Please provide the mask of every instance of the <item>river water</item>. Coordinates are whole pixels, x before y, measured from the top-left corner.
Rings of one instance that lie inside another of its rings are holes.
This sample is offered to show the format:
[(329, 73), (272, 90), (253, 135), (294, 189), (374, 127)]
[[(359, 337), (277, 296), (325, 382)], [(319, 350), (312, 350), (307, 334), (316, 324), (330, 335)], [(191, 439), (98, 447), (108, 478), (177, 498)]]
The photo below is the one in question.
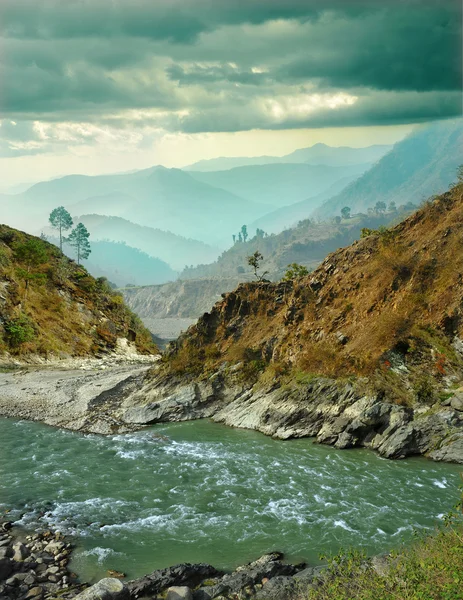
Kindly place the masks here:
[(78, 434), (30, 422), (0, 419), (0, 503), (15, 508), (12, 515), (27, 527), (52, 526), (74, 537), (78, 548), (71, 567), (83, 578), (92, 581), (105, 575), (107, 569), (121, 570), (133, 577), (179, 562), (208, 562), (217, 567), (230, 568), (256, 558), (267, 551), (282, 550), (290, 560), (318, 561), (320, 553), (352, 546), (377, 554), (412, 538), (413, 530), (432, 527), (457, 501), (461, 466), (438, 464), (420, 458), (403, 461), (388, 461), (367, 450), (338, 451), (330, 447), (313, 444), (311, 440), (277, 441), (255, 432), (229, 428), (206, 421), (159, 425), (133, 434), (104, 437)]

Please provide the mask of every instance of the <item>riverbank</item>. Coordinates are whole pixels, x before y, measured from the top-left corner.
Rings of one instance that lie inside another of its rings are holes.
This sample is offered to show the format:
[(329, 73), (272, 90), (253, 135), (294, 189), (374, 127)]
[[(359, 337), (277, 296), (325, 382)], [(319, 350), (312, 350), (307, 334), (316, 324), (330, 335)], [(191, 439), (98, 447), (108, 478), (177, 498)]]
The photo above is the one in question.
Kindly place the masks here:
[(275, 382), (265, 385), (253, 386), (232, 373), (225, 376), (221, 370), (205, 380), (188, 382), (185, 378), (163, 376), (160, 369), (153, 365), (160, 357), (149, 357), (131, 361), (92, 360), (61, 367), (4, 369), (0, 374), (0, 416), (40, 421), (47, 424), (87, 433), (109, 434), (134, 431), (155, 423), (174, 422), (207, 418), (232, 427), (252, 429), (279, 439), (313, 437), (319, 443), (332, 445), (339, 449), (363, 447), (376, 451), (384, 458), (399, 459), (415, 455), (423, 455), (433, 460), (463, 464), (463, 389), (450, 389), (445, 397), (432, 405), (417, 403), (412, 407), (388, 403), (380, 394), (369, 391), (367, 381), (352, 382), (313, 377), (307, 382), (293, 382), (289, 385)]
[(325, 567), (311, 568), (304, 564), (292, 565), (284, 562), (282, 553), (277, 552), (269, 553), (246, 565), (239, 567), (231, 573), (225, 573), (208, 564), (181, 564), (154, 571), (147, 575), (121, 584), (116, 581), (125, 579), (125, 573), (109, 570), (107, 577), (85, 592), (89, 584), (80, 581), (69, 569), (73, 545), (58, 531), (48, 530), (29, 533), (3, 516), (0, 520), (0, 599), (5, 600), (50, 600), (57, 597), (67, 600), (78, 597), (106, 600), (121, 598), (131, 599), (164, 597), (169, 588), (181, 586), (185, 589), (190, 589), (190, 596), (187, 591), (184, 599), (207, 600), (219, 597), (227, 597), (239, 594), (249, 598), (267, 598), (262, 593), (264, 585), (273, 591), (293, 589), (296, 584), (317, 585)]
[(313, 567), (302, 564), (293, 565), (284, 562), (281, 552), (270, 553), (229, 573), (225, 573), (208, 564), (181, 564), (158, 570), (134, 580), (124, 581), (124, 573), (109, 571), (108, 576), (92, 586), (78, 581), (68, 568), (73, 545), (58, 532), (46, 531), (28, 535), (5, 518), (0, 518), (0, 597), (4, 600), (50, 600), (58, 598), (65, 600), (137, 600), (141, 598), (176, 600), (225, 600), (234, 598), (260, 600), (351, 600), (357, 598), (368, 600), (406, 598), (411, 600), (421, 598), (460, 598), (461, 586), (460, 578), (463, 571), (463, 528), (460, 516), (454, 514), (446, 521), (446, 526), (402, 549), (391, 554), (367, 558), (361, 550), (350, 550), (331, 557), (326, 565)]

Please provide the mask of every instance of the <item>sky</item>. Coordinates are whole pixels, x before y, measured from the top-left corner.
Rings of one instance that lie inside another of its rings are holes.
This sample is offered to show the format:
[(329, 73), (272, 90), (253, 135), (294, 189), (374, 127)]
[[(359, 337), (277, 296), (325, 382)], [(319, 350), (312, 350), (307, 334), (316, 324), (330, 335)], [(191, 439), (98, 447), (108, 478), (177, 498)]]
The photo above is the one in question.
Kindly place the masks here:
[(377, 143), (394, 143), (420, 123), (462, 115), (461, 0), (0, 0), (0, 189), (75, 172), (91, 174), (131, 170), (158, 164), (181, 167), (201, 159), (225, 156), (281, 155), (318, 142), (359, 147)]

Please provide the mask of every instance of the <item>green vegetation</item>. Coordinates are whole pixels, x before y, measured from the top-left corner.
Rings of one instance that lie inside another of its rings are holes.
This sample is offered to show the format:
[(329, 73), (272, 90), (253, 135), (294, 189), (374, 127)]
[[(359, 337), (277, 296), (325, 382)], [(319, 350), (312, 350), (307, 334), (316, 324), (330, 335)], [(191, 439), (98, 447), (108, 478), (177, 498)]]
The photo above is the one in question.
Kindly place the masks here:
[(115, 346), (118, 338), (126, 338), (134, 342), (138, 350), (145, 353), (156, 351), (150, 334), (143, 326), (138, 318), (126, 307), (120, 294), (115, 294), (105, 278), (95, 279), (82, 267), (67, 259), (55, 245), (0, 224), (0, 280), (2, 301), (0, 307), (0, 353), (7, 352), (17, 356), (31, 353), (45, 356), (49, 355), (80, 356), (106, 352)]
[(62, 252), (63, 236), (63, 231), (67, 231), (71, 228), (73, 224), (73, 220), (69, 212), (62, 206), (56, 208), (51, 212), (49, 217), (49, 221), (52, 227), (58, 230), (59, 234), (60, 249)]
[(17, 260), (24, 264), (26, 268), (18, 267), (16, 271), (18, 276), (25, 281), (24, 301), (26, 300), (30, 281), (36, 280), (42, 280), (46, 277), (44, 273), (36, 271), (39, 267), (47, 262), (49, 258), (48, 252), (45, 243), (41, 240), (37, 238), (30, 238), (25, 241), (15, 244), (14, 249), (15, 256)]
[(283, 280), (289, 281), (290, 280), (298, 279), (305, 276), (309, 275), (309, 270), (305, 266), (295, 263), (289, 264), (286, 272), (283, 278)]
[(21, 344), (32, 341), (36, 336), (36, 332), (34, 324), (28, 315), (20, 312), (19, 316), (8, 321), (3, 325), (9, 342), (11, 346), (16, 348), (20, 346)]
[(443, 527), (437, 529), (434, 534), (419, 538), (410, 546), (392, 554), (382, 564), (380, 568), (375, 569), (373, 561), (367, 560), (363, 552), (354, 550), (343, 551), (338, 555), (329, 558), (328, 569), (321, 586), (307, 591), (301, 589), (297, 596), (297, 600), (456, 600), (462, 598), (463, 572), (463, 525), (461, 514), (453, 513), (446, 518)]
[(70, 245), (75, 248), (77, 256), (77, 263), (80, 265), (81, 260), (88, 258), (91, 252), (91, 248), (88, 239), (90, 235), (85, 226), (81, 222), (72, 231), (67, 240)]
[(263, 255), (259, 251), (255, 251), (252, 255), (248, 256), (247, 259), (248, 264), (253, 268), (255, 277), (258, 281), (262, 281), (268, 273), (268, 271), (264, 271), (261, 275), (258, 272), (261, 266), (261, 264), (264, 259)]

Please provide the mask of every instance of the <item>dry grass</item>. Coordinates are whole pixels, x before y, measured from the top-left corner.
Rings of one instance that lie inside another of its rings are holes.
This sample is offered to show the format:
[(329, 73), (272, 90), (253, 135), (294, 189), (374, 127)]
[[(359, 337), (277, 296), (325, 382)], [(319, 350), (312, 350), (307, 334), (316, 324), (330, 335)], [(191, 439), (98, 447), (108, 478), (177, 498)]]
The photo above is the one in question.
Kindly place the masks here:
[[(206, 324), (201, 321), (182, 338), (179, 347), (183, 355), (184, 368), (188, 369), (188, 355), (196, 361), (192, 348), (215, 347), (217, 356), (207, 361), (207, 369), (216, 369), (223, 361), (240, 362), (263, 361), (269, 366), (276, 363), (287, 369), (335, 377), (372, 375), (388, 364), (383, 355), (399, 346), (415, 348), (415, 355), (404, 354), (403, 359), (413, 367), (418, 363), (438, 377), (440, 368), (457, 371), (459, 358), (449, 350), (449, 338), (456, 334), (463, 336), (463, 313), (461, 305), (463, 294), (463, 183), (452, 189), (391, 230), (376, 232), (348, 247), (329, 255), (318, 269), (295, 284), (243, 284), (214, 308)], [(446, 355), (445, 367), (437, 363), (436, 352)], [(243, 352), (247, 348), (254, 352), (253, 358), (246, 357)], [(397, 399), (404, 404), (408, 401), (401, 392)], [(430, 328), (437, 333), (430, 335), (421, 333)], [(449, 319), (452, 323), (452, 333), (446, 330)]]
[[(138, 350), (142, 352), (156, 351), (150, 335), (141, 322), (124, 304), (121, 296), (112, 292), (105, 279), (95, 279), (82, 267), (69, 260), (53, 245), (5, 226), (0, 225), (0, 282), (2, 286), (2, 302), (0, 306), (0, 316), (4, 326), (0, 328), (0, 351), (18, 355), (34, 353), (42, 355), (86, 355), (109, 350), (114, 346), (117, 337), (127, 337), (130, 331), (135, 332)], [(16, 250), (29, 243), (35, 245), (40, 261), (27, 260)], [(33, 334), (25, 336), (21, 328), (20, 319), (26, 319), (31, 325)], [(9, 324), (16, 324), (15, 337), (8, 332)]]

